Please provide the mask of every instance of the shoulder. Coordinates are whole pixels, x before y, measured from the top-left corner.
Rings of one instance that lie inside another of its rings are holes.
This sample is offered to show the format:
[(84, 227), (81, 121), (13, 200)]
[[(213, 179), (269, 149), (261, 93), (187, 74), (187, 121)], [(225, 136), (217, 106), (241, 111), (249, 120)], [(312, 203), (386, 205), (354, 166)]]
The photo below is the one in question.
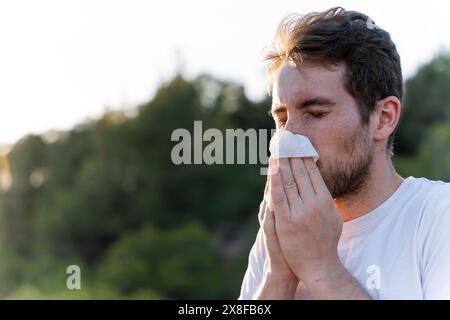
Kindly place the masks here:
[(425, 241), (433, 239), (438, 240), (449, 236), (447, 236), (450, 232), (450, 183), (438, 180), (430, 180), (426, 178), (415, 178), (409, 177), (412, 192), (411, 201), (413, 208), (420, 212), (418, 227), (417, 231), (418, 231), (419, 240)]
[(424, 211), (432, 210), (432, 211), (445, 209), (450, 206), (450, 183), (439, 180), (431, 180), (423, 177), (417, 178), (413, 177), (409, 177), (405, 180), (407, 180), (410, 186), (412, 201), (421, 206)]

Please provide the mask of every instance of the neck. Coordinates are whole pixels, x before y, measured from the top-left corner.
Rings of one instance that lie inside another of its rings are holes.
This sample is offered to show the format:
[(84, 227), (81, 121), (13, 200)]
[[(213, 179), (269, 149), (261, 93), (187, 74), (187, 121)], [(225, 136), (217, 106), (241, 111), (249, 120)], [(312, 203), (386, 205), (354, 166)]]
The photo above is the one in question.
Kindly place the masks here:
[(366, 182), (357, 193), (349, 197), (334, 199), (336, 206), (341, 215), (342, 220), (346, 222), (364, 215), (375, 209), (393, 194), (404, 180), (395, 170), (389, 157), (383, 156), (378, 159), (375, 158), (370, 168), (370, 173)]

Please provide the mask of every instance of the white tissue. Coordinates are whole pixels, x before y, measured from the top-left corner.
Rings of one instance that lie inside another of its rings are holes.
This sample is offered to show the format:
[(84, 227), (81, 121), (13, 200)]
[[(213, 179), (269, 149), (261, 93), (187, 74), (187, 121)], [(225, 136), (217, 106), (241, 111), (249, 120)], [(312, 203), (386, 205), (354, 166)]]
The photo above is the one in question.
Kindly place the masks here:
[(319, 155), (312, 145), (310, 141), (306, 136), (294, 134), (284, 129), (277, 129), (270, 142), (269, 150), (272, 158), (277, 159), (281, 158), (304, 157), (312, 157), (315, 162), (319, 159)]

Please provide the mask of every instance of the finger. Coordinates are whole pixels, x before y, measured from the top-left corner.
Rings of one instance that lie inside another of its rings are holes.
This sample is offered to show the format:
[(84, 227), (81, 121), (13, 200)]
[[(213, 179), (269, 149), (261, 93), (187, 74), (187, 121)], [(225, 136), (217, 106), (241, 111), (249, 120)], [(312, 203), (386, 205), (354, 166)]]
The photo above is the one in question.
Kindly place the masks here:
[(269, 162), (269, 176), (271, 173), (273, 174), (279, 171), (279, 169), (280, 159), (270, 157)]
[[(268, 192), (269, 188), (270, 174), (267, 174), (266, 182), (264, 191), (264, 195), (265, 197)], [(270, 172), (270, 168), (271, 162), (270, 164), (270, 160), (269, 158), (268, 171), (269, 172)]]
[(258, 219), (261, 227), (263, 226), (263, 222), (265, 214), (266, 206), (266, 202), (267, 201), (263, 200), (260, 205), (258, 216)]
[(270, 211), (274, 211), (273, 201), (272, 200), (270, 195), (271, 181), (271, 172), (274, 173), (279, 171), (279, 159), (273, 159), (272, 156), (269, 160), (268, 177), (267, 181), (268, 183), (268, 187), (266, 197), (266, 203)]
[(298, 191), (303, 203), (307, 203), (314, 199), (315, 195), (315, 191), (309, 177), (308, 171), (304, 163), (304, 158), (291, 158), (290, 163), (292, 170), (294, 178), (298, 187)]
[(266, 181), (264, 192), (264, 196), (266, 195), (269, 189), (269, 183), (270, 175), (268, 175)]
[(298, 211), (301, 200), (298, 191), (296, 182), (292, 173), (291, 168), (289, 163), (289, 159), (280, 159), (280, 167), (279, 165), (281, 175), (281, 179), (283, 183), (283, 186), (290, 209), (292, 214)]
[(262, 222), (262, 226), (266, 239), (270, 241), (273, 241), (275, 236), (276, 231), (275, 228), (275, 221), (274, 212), (272, 211), (266, 206), (264, 209), (264, 212)]
[(271, 170), (270, 185), (270, 193), (271, 203), (276, 216), (282, 218), (290, 218), (290, 211), (286, 196), (284, 191), (280, 173), (279, 170)]
[(308, 171), (311, 183), (317, 195), (318, 194), (330, 194), (330, 193), (317, 166), (315, 162), (311, 157), (307, 157), (306, 159), (305, 157), (305, 165)]
[(271, 202), (270, 195), (270, 172), (271, 164), (269, 160), (269, 166), (268, 170), (269, 174), (267, 176), (266, 185), (264, 194), (264, 198), (266, 202), (267, 207), (272, 211), (273, 211), (273, 206)]
[(266, 206), (262, 228), (263, 234), (263, 239), (266, 252), (267, 256), (271, 257), (280, 253), (279, 243), (276, 232), (274, 212), (269, 210)]

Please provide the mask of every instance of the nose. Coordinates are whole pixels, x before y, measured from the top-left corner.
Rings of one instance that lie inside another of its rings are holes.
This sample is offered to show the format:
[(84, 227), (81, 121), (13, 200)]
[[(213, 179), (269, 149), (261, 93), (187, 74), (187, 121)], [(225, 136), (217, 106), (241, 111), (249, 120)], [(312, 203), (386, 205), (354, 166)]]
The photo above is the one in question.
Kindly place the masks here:
[(289, 131), (292, 133), (299, 135), (307, 136), (307, 134), (305, 128), (298, 120), (294, 121), (288, 117), (288, 118), (285, 125), (285, 130)]

